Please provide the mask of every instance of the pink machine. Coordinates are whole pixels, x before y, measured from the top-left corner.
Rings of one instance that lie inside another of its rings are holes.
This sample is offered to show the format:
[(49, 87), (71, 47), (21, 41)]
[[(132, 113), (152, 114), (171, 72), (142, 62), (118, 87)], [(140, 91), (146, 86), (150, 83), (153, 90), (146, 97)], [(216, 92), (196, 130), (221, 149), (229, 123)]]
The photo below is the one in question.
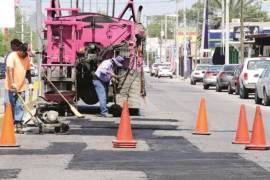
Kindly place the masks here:
[[(46, 43), (42, 64), (43, 71), (49, 80), (53, 82), (70, 102), (75, 102), (80, 99), (87, 104), (94, 104), (98, 102), (95, 90), (92, 84), (92, 76), (96, 69), (99, 63), (106, 59), (119, 55), (123, 56), (126, 60), (125, 67), (116, 71), (122, 77), (116, 87), (109, 89), (109, 97), (114, 97), (115, 104), (121, 105), (124, 100), (129, 99), (129, 108), (139, 109), (139, 96), (145, 95), (144, 81), (142, 68), (143, 60), (142, 55), (145, 36), (144, 28), (140, 22), (142, 6), (140, 6), (136, 15), (134, 8), (133, 0), (129, 0), (124, 9), (117, 18), (101, 14), (81, 12), (78, 8), (60, 8), (60, 4), (58, 0), (51, 0), (51, 8), (47, 8), (47, 17), (45, 21), (45, 31), (44, 29)], [(45, 79), (45, 97), (48, 101), (60, 104), (64, 102), (54, 89)], [(131, 16), (125, 19), (128, 10), (131, 10)]]

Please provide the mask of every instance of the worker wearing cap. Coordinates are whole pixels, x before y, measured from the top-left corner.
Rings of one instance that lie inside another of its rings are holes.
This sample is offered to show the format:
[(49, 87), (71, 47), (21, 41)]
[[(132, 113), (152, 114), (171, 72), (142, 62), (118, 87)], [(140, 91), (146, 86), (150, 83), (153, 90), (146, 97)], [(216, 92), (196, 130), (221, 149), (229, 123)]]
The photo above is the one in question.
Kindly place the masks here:
[(17, 92), (24, 100), (26, 87), (26, 83), (25, 79), (27, 78), (29, 83), (31, 83), (30, 64), (30, 62), (29, 57), (27, 53), (28, 45), (25, 43), (21, 43), (17, 50), (17, 51), (12, 52), (8, 57), (6, 63), (6, 70), (5, 87), (6, 91), (5, 96), (5, 102), (11, 104), (13, 113), (15, 128), (16, 126), (16, 132), (21, 133), (22, 125), (22, 121), (24, 113), (23, 104), (19, 98), (18, 97)]
[(117, 56), (117, 57), (110, 59), (104, 60), (98, 67), (93, 78), (93, 84), (95, 88), (99, 100), (100, 106), (100, 112), (102, 117), (112, 117), (112, 115), (108, 113), (107, 102), (107, 90), (106, 90), (109, 84), (112, 79), (116, 79), (117, 77), (114, 73), (114, 69), (117, 67), (122, 67), (122, 63), (124, 62), (124, 58), (120, 56)]

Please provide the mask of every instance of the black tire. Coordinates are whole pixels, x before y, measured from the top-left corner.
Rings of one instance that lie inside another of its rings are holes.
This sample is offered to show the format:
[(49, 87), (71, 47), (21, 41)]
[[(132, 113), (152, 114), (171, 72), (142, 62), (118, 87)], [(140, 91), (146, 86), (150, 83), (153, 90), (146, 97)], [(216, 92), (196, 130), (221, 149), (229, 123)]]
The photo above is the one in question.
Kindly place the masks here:
[(228, 87), (228, 94), (233, 94), (234, 91), (233, 90), (231, 86), (231, 84), (229, 84)]
[(170, 79), (174, 78), (172, 77), (174, 76), (170, 76)]
[(247, 99), (249, 95), (247, 90), (243, 85), (241, 88), (240, 86), (239, 94), (241, 99)]
[(270, 104), (270, 99), (267, 94), (265, 90), (263, 92), (263, 101), (265, 106), (269, 106)]
[(221, 92), (222, 89), (221, 88), (218, 83), (217, 81), (216, 86), (216, 92)]
[(259, 97), (256, 89), (255, 92), (255, 96), (254, 101), (255, 99), (255, 104), (262, 104), (262, 99), (260, 98)]
[(209, 89), (209, 85), (205, 84), (203, 85), (203, 89), (209, 90), (207, 89)]
[(161, 76), (158, 76), (159, 79)]

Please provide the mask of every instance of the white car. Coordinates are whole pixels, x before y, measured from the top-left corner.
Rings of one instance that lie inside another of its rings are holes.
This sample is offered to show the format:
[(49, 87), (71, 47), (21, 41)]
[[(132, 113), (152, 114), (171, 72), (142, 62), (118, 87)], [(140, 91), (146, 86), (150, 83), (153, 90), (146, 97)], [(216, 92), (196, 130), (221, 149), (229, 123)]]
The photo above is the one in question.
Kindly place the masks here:
[(203, 82), (203, 80), (205, 73), (208, 69), (210, 65), (211, 64), (200, 64), (196, 65), (196, 66), (193, 72), (191, 73), (190, 84), (195, 85), (197, 81), (198, 82)]
[(150, 69), (149, 66), (145, 65), (143, 67), (144, 72), (149, 73), (150, 73)]
[(155, 73), (159, 65), (158, 63), (154, 63), (154, 65), (153, 63), (151, 67), (150, 74), (151, 76), (155, 75)]
[(267, 66), (260, 76), (258, 82), (256, 83), (255, 94), (255, 103), (258, 104), (262, 104), (262, 100), (265, 106), (269, 106), (270, 104), (270, 65), (267, 65)]
[(239, 92), (240, 98), (244, 99), (248, 98), (249, 94), (249, 93), (253, 93), (255, 90), (255, 86), (261, 74), (268, 64), (270, 64), (270, 57), (257, 57), (255, 58), (246, 58), (244, 64), (243, 70), (239, 78), (240, 88)]
[(170, 77), (172, 80), (173, 76), (173, 72), (171, 70), (170, 66), (161, 66), (160, 68), (159, 66), (158, 74), (158, 78), (163, 77)]

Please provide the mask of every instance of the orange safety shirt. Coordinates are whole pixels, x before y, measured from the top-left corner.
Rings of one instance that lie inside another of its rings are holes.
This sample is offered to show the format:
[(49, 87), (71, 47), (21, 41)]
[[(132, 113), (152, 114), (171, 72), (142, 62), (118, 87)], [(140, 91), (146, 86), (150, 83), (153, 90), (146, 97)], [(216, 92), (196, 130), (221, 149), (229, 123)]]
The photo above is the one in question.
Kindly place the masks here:
[[(27, 70), (30, 70), (30, 61), (28, 56), (25, 58), (20, 58), (17, 52), (13, 52), (8, 55), (6, 63), (6, 67), (8, 67), (12, 69), (13, 78), (14, 80), (14, 84), (16, 85), (18, 93), (26, 90), (26, 80), (25, 82), (26, 74)], [(12, 81), (9, 78), (6, 71), (5, 85), (5, 89), (10, 90), (12, 90), (11, 85), (12, 85)]]

